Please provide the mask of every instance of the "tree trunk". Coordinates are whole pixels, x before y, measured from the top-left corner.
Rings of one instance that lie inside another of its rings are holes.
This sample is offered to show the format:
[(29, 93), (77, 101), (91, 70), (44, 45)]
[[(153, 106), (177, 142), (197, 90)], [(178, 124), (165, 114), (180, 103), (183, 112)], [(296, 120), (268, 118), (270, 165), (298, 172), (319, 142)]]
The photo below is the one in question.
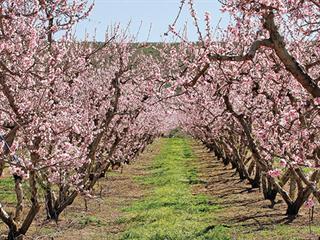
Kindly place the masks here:
[(0, 178), (3, 174), (3, 173), (5, 165), (4, 156), (3, 157), (1, 153), (0, 160)]
[(8, 233), (8, 240), (23, 240), (24, 235), (20, 234), (19, 231), (18, 231), (15, 229), (10, 229)]
[(259, 167), (258, 164), (256, 164), (255, 169), (255, 175), (253, 179), (249, 178), (249, 182), (250, 182), (252, 188), (260, 188), (261, 182), (261, 172)]
[(299, 211), (302, 206), (307, 200), (311, 194), (312, 193), (312, 189), (310, 187), (306, 186), (306, 187), (298, 192), (298, 195), (295, 201), (291, 203), (288, 203), (287, 201), (287, 208), (286, 215), (290, 216), (291, 217), (296, 217), (294, 216), (298, 215)]
[(292, 204), (288, 204), (287, 206), (286, 215), (290, 216), (288, 217), (293, 217), (297, 216), (302, 205), (298, 204), (295, 202)]
[(45, 199), (46, 209), (47, 219), (49, 220), (53, 220), (57, 222), (59, 217), (59, 215), (56, 210), (55, 205), (56, 203), (52, 193), (51, 189), (47, 189), (49, 190), (46, 190)]
[(22, 182), (22, 178), (20, 176), (14, 175), (15, 186), (16, 198), (17, 199), (16, 210), (14, 220), (17, 222), (19, 222), (21, 218), (21, 216), (23, 209), (23, 195)]
[[(227, 158), (222, 158), (224, 166), (226, 166), (230, 164), (230, 160)], [(234, 163), (231, 162), (233, 170), (235, 167)]]
[(270, 180), (270, 177), (265, 174), (263, 174), (261, 178), (261, 185), (263, 193), (264, 199), (266, 200), (270, 200), (271, 204), (271, 208), (273, 208), (275, 204), (275, 200), (278, 192)]

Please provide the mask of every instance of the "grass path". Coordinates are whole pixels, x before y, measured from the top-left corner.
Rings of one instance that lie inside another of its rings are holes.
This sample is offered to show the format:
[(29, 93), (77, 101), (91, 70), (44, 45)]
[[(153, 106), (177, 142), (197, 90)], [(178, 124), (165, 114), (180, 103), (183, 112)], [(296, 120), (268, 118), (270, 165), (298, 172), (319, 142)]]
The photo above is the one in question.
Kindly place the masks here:
[(153, 160), (150, 169), (150, 175), (135, 178), (141, 184), (149, 186), (151, 190), (147, 196), (135, 202), (129, 207), (125, 208), (126, 216), (118, 220), (121, 222), (127, 222), (127, 229), (121, 237), (121, 239), (157, 240), (218, 239), (226, 239), (224, 227), (215, 225), (214, 212), (218, 211), (219, 207), (213, 204), (207, 196), (203, 194), (193, 194), (193, 185), (201, 183), (198, 178), (196, 168), (194, 164), (194, 156), (188, 139), (177, 138), (161, 139), (162, 142), (160, 152)]

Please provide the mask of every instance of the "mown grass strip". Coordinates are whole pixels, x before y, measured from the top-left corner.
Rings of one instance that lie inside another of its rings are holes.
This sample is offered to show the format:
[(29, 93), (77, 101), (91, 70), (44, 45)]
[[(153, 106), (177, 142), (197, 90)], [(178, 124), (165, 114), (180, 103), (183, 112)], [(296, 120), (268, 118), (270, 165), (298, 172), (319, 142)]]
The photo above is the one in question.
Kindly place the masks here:
[(138, 177), (137, 180), (141, 184), (147, 184), (152, 189), (149, 195), (143, 199), (135, 202), (129, 207), (125, 209), (126, 217), (121, 219), (122, 222), (126, 222), (128, 225), (127, 231), (122, 235), (121, 239), (158, 240), (180, 240), (193, 239), (197, 240), (204, 239), (230, 239), (226, 237), (228, 229), (215, 224), (218, 222), (214, 219), (214, 213), (220, 207), (212, 204), (207, 195), (192, 195), (192, 184), (197, 184), (202, 182), (198, 180), (197, 170), (192, 162), (196, 160), (190, 147), (188, 139), (180, 138), (170, 138), (168, 139), (162, 139), (162, 147), (159, 155), (154, 158), (151, 168), (151, 174), (146, 177)]
[(15, 204), (16, 202), (16, 196), (14, 190), (14, 182), (13, 177), (9, 176), (11, 177), (4, 177), (0, 178), (0, 198), (2, 202), (2, 204)]

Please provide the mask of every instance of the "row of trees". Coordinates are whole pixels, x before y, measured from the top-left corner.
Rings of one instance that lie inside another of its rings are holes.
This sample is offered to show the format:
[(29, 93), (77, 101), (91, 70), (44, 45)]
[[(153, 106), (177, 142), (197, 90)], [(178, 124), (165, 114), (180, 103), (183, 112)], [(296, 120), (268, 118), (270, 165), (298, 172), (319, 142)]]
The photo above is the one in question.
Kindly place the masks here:
[(58, 220), (59, 216), (74, 200), (79, 194), (90, 195), (96, 182), (106, 175), (107, 170), (122, 163), (134, 160), (139, 153), (160, 134), (165, 126), (161, 120), (165, 113), (156, 102), (158, 98), (154, 93), (160, 73), (155, 60), (152, 56), (143, 53), (143, 45), (133, 44), (131, 38), (117, 26), (110, 30), (104, 43), (80, 42), (73, 41), (71, 32), (73, 25), (88, 15), (92, 7), (84, 0), (71, 1), (33, 0), (5, 0), (0, 2), (0, 130), (2, 147), (0, 153), (0, 176), (8, 177), (8, 170), (14, 179), (13, 191), (16, 195), (16, 207), (12, 206), (0, 200), (0, 218), (8, 227), (8, 239), (22, 239), (28, 230), (41, 208), (46, 209), (47, 219)]
[(287, 205), (286, 215), (296, 216), (303, 203), (313, 206), (313, 199), (320, 201), (319, 181), (320, 177), (319, 165), (320, 155), (320, 90), (319, 86), (320, 74), (320, 4), (315, 0), (284, 0), (280, 1), (266, 0), (229, 0), (221, 1), (223, 11), (227, 11), (234, 19), (225, 31), (218, 26), (212, 30), (209, 12), (205, 16), (205, 31), (201, 31), (200, 24), (193, 1), (181, 2), (188, 5), (200, 40), (196, 43), (190, 42), (171, 25), (170, 31), (182, 41), (181, 45), (170, 51), (177, 59), (170, 63), (172, 71), (167, 77), (172, 85), (172, 98), (168, 98), (169, 103), (180, 113), (180, 122), (184, 130), (200, 140), (226, 164), (231, 164), (239, 174), (240, 178), (249, 181), (253, 188), (261, 187), (265, 199), (269, 199), (274, 206), (277, 194), (281, 197)]

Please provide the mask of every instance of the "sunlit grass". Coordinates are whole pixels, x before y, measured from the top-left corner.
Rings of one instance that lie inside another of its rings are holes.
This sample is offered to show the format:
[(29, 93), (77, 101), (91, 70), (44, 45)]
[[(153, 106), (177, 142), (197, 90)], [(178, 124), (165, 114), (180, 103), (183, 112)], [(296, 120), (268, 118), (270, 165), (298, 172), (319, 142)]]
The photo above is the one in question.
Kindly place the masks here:
[(127, 231), (123, 234), (121, 239), (152, 239), (157, 240), (172, 239), (176, 240), (183, 239), (229, 239), (227, 236), (228, 229), (224, 227), (217, 225), (217, 221), (214, 217), (214, 212), (221, 208), (219, 206), (210, 204), (210, 199), (205, 195), (192, 195), (192, 184), (196, 184), (200, 182), (197, 175), (197, 171), (192, 163), (194, 156), (188, 143), (188, 139), (176, 138), (170, 139), (163, 139), (162, 148), (160, 153), (154, 160), (151, 170), (151, 174), (147, 177), (139, 177), (135, 179), (141, 184), (146, 184), (152, 188), (150, 194), (142, 200), (137, 201), (124, 210), (127, 214), (126, 219), (122, 218), (120, 222), (126, 222), (128, 225)]
[(9, 176), (11, 177), (0, 178), (0, 198), (2, 203), (11, 204), (17, 203), (16, 202), (16, 196), (14, 190), (14, 181), (13, 177)]

